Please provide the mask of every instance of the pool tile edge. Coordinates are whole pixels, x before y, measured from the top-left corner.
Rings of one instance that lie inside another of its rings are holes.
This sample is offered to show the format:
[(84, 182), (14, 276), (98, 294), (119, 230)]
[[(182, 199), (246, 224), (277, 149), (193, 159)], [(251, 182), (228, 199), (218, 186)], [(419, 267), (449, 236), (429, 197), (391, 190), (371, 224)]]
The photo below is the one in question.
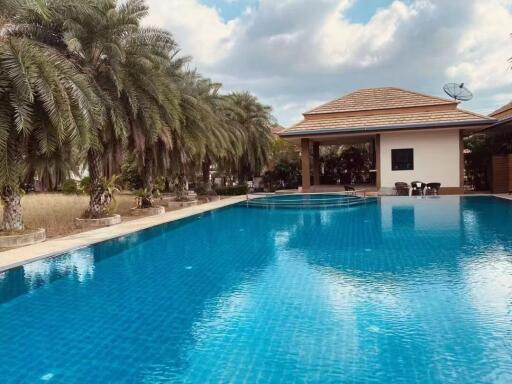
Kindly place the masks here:
[(246, 196), (236, 196), (217, 201), (169, 212), (162, 215), (149, 216), (134, 220), (127, 221), (117, 225), (83, 232), (64, 237), (52, 239), (44, 242), (0, 252), (0, 273), (7, 270), (38, 260), (58, 255), (69, 251), (86, 247), (98, 243), (131, 234), (146, 229), (163, 224), (229, 206), (246, 200)]

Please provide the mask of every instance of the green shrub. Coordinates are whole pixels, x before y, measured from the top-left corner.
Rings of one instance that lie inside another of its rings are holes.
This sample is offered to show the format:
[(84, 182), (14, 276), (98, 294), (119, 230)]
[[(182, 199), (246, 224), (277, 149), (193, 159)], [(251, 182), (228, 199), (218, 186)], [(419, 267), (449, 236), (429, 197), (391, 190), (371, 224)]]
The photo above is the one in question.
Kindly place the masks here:
[(91, 179), (88, 175), (80, 180), (79, 186), (81, 191), (88, 194), (90, 193), (91, 181)]
[(244, 195), (248, 193), (248, 186), (246, 185), (239, 185), (237, 186), (225, 187), (221, 187), (215, 188), (215, 191), (218, 195), (229, 196)]
[(208, 191), (208, 190), (207, 186), (203, 183), (197, 183), (194, 187), (194, 191), (197, 195), (202, 196), (203, 196), (207, 195)]
[(70, 179), (63, 181), (62, 190), (63, 194), (77, 194), (81, 193), (81, 190), (78, 185), (77, 181)]
[(150, 208), (154, 206), (154, 200), (155, 198), (159, 198), (161, 196), (160, 192), (157, 188), (153, 192), (146, 190), (148, 189), (142, 189), (135, 191), (137, 208)]
[(160, 193), (164, 192), (166, 189), (166, 178), (162, 176), (159, 176), (155, 178), (154, 182), (154, 186), (155, 192), (157, 191)]

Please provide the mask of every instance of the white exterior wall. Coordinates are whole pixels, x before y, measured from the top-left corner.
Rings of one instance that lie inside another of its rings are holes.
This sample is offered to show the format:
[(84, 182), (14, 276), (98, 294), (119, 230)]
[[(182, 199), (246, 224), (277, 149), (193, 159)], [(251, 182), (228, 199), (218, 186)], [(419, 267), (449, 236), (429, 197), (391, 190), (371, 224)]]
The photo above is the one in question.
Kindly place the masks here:
[[(396, 181), (409, 183), (413, 181), (432, 182), (440, 182), (442, 187), (460, 187), (460, 145), (459, 130), (433, 130), (418, 132), (393, 132), (381, 134), (380, 144), (381, 154), (381, 188), (393, 188)], [(406, 171), (392, 171), (391, 154), (391, 149), (405, 149), (414, 148), (414, 170)]]

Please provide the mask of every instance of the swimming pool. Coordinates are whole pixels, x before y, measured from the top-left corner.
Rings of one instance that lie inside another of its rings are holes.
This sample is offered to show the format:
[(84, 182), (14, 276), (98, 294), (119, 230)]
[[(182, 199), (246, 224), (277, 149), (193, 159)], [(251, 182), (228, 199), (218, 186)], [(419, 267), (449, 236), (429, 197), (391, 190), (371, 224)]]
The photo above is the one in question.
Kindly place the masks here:
[(152, 229), (11, 270), (0, 275), (0, 383), (141, 383), (362, 383), (511, 383), (512, 375), (512, 202), (490, 197), (443, 197), (439, 198), (385, 198), (377, 203), (340, 209), (251, 209), (241, 204)]

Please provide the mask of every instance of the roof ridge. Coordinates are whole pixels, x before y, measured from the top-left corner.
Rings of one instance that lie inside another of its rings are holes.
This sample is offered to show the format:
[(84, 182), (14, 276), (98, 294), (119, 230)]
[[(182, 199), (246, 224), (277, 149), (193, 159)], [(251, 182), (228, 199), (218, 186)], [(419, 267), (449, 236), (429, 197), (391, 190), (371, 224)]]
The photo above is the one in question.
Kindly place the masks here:
[(450, 105), (448, 104), (458, 105), (457, 101), (430, 95), (394, 86), (387, 86), (383, 87), (378, 87), (360, 88), (321, 104), (303, 113), (304, 116), (309, 115), (332, 113), (338, 113), (355, 111), (374, 110), (383, 110), (397, 108), (397, 107), (382, 107), (368, 109), (368, 108), (340, 110), (336, 111), (322, 111), (323, 108), (339, 102), (343, 103), (343, 99), (350, 99), (350, 97), (358, 93), (362, 93), (370, 91), (379, 91), (392, 90), (406, 93), (407, 94), (415, 96), (420, 96), (424, 98), (429, 99), (434, 102), (428, 103), (422, 103), (409, 105), (406, 107), (419, 107), (431, 105)]
[(418, 95), (425, 97), (437, 99), (446, 103), (447, 104), (459, 104), (459, 102), (447, 98), (436, 96), (431, 95), (424, 93), (403, 88), (391, 86), (386, 88), (390, 88)]
[[(315, 110), (319, 109), (320, 108), (336, 101), (362, 90), (366, 90), (365, 89), (364, 87), (363, 89), (357, 89), (328, 101), (325, 102), (303, 113), (303, 115), (305, 115), (309, 114)], [(367, 89), (372, 89), (370, 88), (366, 88)]]

